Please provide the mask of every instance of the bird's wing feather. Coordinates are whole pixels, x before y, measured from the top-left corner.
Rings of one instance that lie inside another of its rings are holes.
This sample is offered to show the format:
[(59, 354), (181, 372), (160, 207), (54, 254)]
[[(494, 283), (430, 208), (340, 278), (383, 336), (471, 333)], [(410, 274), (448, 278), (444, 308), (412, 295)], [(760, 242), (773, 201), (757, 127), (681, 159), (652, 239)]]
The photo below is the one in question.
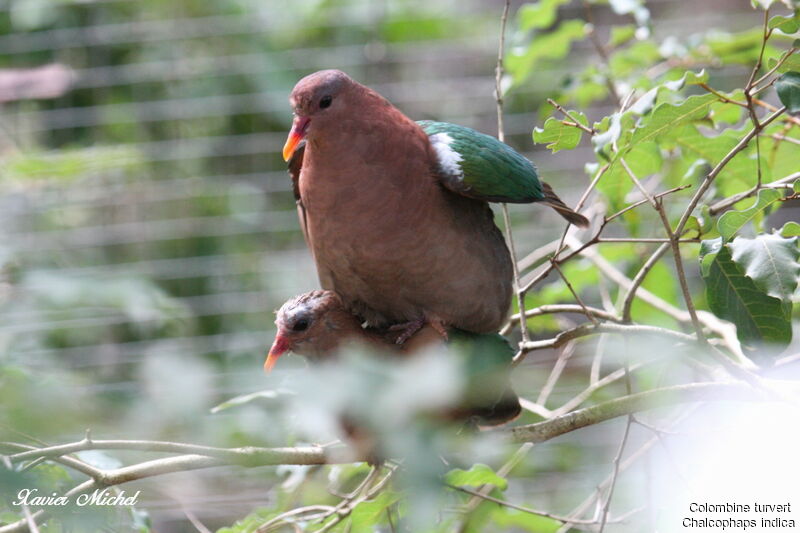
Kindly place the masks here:
[(543, 200), (545, 196), (535, 167), (530, 161), (496, 138), (481, 133), (473, 129), (448, 123), (429, 121), (419, 121), (418, 123), (428, 136), (436, 154), (435, 173), (443, 186), (455, 193), (480, 200), (514, 203), (527, 203)]
[(288, 172), (291, 179), (293, 192), (296, 202), (300, 224), (306, 243), (310, 245), (307, 230), (307, 214), (300, 195), (299, 182), (305, 149), (305, 140), (298, 145), (288, 162)]

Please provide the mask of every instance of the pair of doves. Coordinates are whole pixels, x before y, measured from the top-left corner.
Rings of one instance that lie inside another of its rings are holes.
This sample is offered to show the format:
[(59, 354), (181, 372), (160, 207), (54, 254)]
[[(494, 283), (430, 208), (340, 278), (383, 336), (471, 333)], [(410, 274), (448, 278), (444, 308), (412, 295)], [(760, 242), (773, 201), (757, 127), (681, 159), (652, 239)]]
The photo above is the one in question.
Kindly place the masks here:
[[(278, 333), (264, 365), (268, 371), (286, 351), (317, 358), (333, 352), (346, 339), (386, 347), (402, 345), (431, 328), (445, 339), (454, 330), (477, 334), (494, 334), (507, 317), (512, 295), (512, 258), (487, 202), (528, 203), (539, 202), (550, 206), (570, 223), (586, 228), (588, 220), (565, 205), (548, 184), (541, 182), (532, 163), (509, 146), (488, 135), (450, 123), (411, 120), (379, 94), (337, 70), (323, 70), (299, 80), (289, 97), (295, 118), (282, 154), (288, 162), (302, 230), (315, 262), (322, 290), (300, 295), (285, 303), (277, 315)], [(395, 349), (410, 351), (407, 345)]]

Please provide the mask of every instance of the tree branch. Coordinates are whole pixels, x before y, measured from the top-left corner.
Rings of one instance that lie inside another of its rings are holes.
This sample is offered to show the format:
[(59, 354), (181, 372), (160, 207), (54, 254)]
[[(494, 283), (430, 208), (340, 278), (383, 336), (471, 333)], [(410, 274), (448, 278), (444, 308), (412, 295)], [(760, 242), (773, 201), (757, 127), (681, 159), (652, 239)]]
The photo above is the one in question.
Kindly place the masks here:
[[(33, 449), (8, 456), (11, 461), (15, 462), (42, 457), (52, 458), (87, 450), (126, 450), (189, 454), (218, 459), (230, 464), (237, 464), (246, 466), (250, 464), (265, 465), (291, 464), (300, 465), (327, 464), (324, 448), (318, 446), (287, 448), (267, 448), (255, 447), (221, 448), (162, 441), (130, 440), (105, 440), (85, 439), (74, 443)], [(0, 443), (0, 447), (10, 446), (10, 443)]]
[(686, 224), (692, 213), (713, 182), (716, 177), (733, 158), (748, 145), (749, 141), (761, 131), (765, 127), (785, 112), (786, 108), (784, 105), (768, 117), (762, 121), (740, 140), (731, 150), (709, 173), (695, 193), (684, 212), (675, 230), (675, 234), (682, 234)]
[(715, 215), (727, 209), (742, 200), (755, 195), (760, 189), (775, 188), (791, 188), (794, 181), (800, 178), (800, 171), (775, 181), (768, 184), (754, 186), (750, 189), (724, 199), (710, 206), (709, 211), (710, 215)]
[(659, 246), (656, 250), (644, 264), (633, 279), (631, 285), (627, 290), (623, 303), (622, 318), (623, 322), (630, 322), (633, 303), (638, 289), (647, 275), (657, 263), (663, 255), (671, 246), (671, 242), (667, 242)]
[[(506, 26), (510, 7), (510, 0), (505, 0), (501, 20), (497, 61), (495, 72), (495, 91), (497, 114), (498, 138), (501, 142), (505, 142), (503, 111), (502, 80), (504, 72), (504, 55)], [(521, 289), (520, 277), (515, 244), (512, 231), (510, 217), (507, 204), (502, 203), (501, 208), (505, 230), (507, 243), (511, 257), (513, 281), (518, 308), (524, 313), (525, 305), (525, 293)], [(523, 342), (529, 339), (528, 331), (524, 319), (520, 318), (519, 324)]]
[(508, 430), (513, 441), (538, 443), (547, 441), (564, 434), (618, 417), (656, 408), (672, 406), (695, 401), (720, 399), (729, 400), (739, 400), (744, 399), (763, 400), (764, 396), (757, 394), (753, 388), (743, 383), (735, 382), (707, 382), (679, 385), (637, 393), (607, 401), (593, 406), (577, 410), (542, 422), (514, 427)]
[[(590, 307), (584, 307), (574, 304), (550, 304), (540, 306), (532, 309), (526, 310), (525, 317), (528, 318), (549, 314), (570, 313), (589, 315), (602, 320), (613, 322), (621, 322), (620, 318), (613, 314), (598, 308)], [(519, 320), (519, 314), (513, 314), (509, 320)]]
[(585, 323), (573, 328), (563, 331), (551, 339), (535, 341), (529, 341), (521, 345), (523, 355), (515, 359), (514, 363), (518, 364), (524, 355), (530, 351), (561, 347), (569, 341), (579, 338), (604, 333), (617, 333), (627, 335), (636, 334), (655, 335), (667, 337), (677, 341), (696, 343), (698, 338), (691, 335), (655, 326), (643, 325), (609, 323)]

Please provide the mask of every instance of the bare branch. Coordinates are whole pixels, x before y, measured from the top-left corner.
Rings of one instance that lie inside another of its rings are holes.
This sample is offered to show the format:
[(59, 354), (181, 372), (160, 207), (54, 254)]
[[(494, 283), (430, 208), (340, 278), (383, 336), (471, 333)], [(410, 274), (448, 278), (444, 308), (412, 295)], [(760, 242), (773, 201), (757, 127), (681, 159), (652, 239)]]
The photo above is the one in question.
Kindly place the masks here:
[(784, 113), (786, 109), (785, 106), (780, 108), (764, 120), (760, 122), (759, 126), (754, 128), (740, 140), (722, 160), (711, 170), (706, 178), (700, 185), (687, 206), (674, 232), (679, 235), (683, 233), (684, 228), (696, 206), (708, 190), (716, 177), (733, 158), (748, 145), (749, 141), (761, 131), (765, 127)]
[(640, 182), (635, 174), (625, 161), (623, 157), (619, 161), (630, 178), (657, 212), (667, 234), (672, 251), (680, 286), (686, 306), (698, 339), (703, 344), (707, 343), (702, 326), (698, 318), (696, 309), (693, 302), (684, 269), (678, 239), (683, 234), (678, 232), (673, 232), (664, 208), (662, 201), (654, 199)]
[(594, 29), (595, 25), (593, 14), (590, 3), (584, 0), (583, 4), (588, 24), (588, 28), (587, 33), (598, 54), (605, 66), (606, 72), (604, 76), (607, 87), (615, 102), (618, 108), (623, 109), (623, 104), (614, 82), (609, 73), (610, 69), (610, 59), (605, 48), (599, 40)]
[(764, 400), (764, 396), (757, 393), (752, 387), (740, 382), (702, 382), (672, 386), (633, 394), (611, 400), (589, 407), (581, 409), (540, 422), (511, 428), (508, 431), (514, 441), (537, 443), (544, 442), (564, 434), (608, 420), (642, 411), (705, 400)]
[[(504, 72), (504, 56), (506, 27), (510, 5), (510, 0), (505, 0), (501, 20), (498, 50), (497, 63), (495, 71), (495, 91), (497, 114), (498, 138), (501, 142), (505, 141), (503, 113), (502, 79)], [(520, 277), (515, 244), (512, 231), (510, 218), (507, 205), (503, 202), (501, 206), (507, 243), (511, 257), (514, 286), (518, 308), (524, 313), (525, 305), (525, 293), (521, 289)], [(523, 342), (529, 339), (527, 327), (524, 319), (520, 318), (519, 324)]]
[[(532, 309), (526, 310), (525, 315), (528, 318), (549, 314), (568, 313), (574, 313), (588, 315), (607, 321), (616, 322), (621, 322), (621, 319), (615, 315), (604, 310), (592, 307), (583, 307), (573, 304), (551, 304), (540, 306)], [(518, 313), (511, 316), (511, 320), (518, 320)]]
[[(136, 440), (84, 440), (73, 443), (34, 449), (9, 456), (10, 460), (14, 462), (41, 457), (56, 457), (71, 454), (79, 451), (100, 449), (109, 450), (131, 450), (201, 455), (206, 457), (219, 459), (232, 464), (240, 464), (257, 463), (261, 465), (294, 464), (301, 465), (326, 464), (326, 457), (323, 447), (314, 446), (299, 448), (264, 448), (256, 447), (220, 448), (172, 442)], [(1, 448), (9, 443), (0, 443)]]
[(599, 532), (603, 532), (607, 523), (609, 514), (610, 506), (620, 471), (620, 467), (622, 455), (627, 444), (630, 433), (630, 429), (632, 424), (632, 415), (628, 415), (622, 439), (616, 455), (613, 462), (611, 481), (609, 485), (608, 494), (602, 511)]
[[(482, 496), (487, 495), (494, 489), (494, 485), (487, 484), (479, 487), (478, 492), (481, 496), (473, 496), (466, 504), (465, 518), (461, 523), (458, 529), (459, 533), (464, 533), (467, 529), (471, 515), (481, 502)], [(526, 442), (517, 449), (508, 461), (497, 470), (497, 475), (503, 478), (507, 477), (516, 465), (524, 459), (532, 448), (534, 444)]]
[(671, 243), (668, 241), (657, 248), (655, 252), (648, 259), (637, 273), (626, 293), (623, 304), (622, 319), (625, 322), (630, 322), (633, 303), (637, 291), (647, 275), (657, 263), (663, 255), (670, 247)]
[(718, 202), (710, 206), (709, 211), (710, 215), (715, 215), (727, 209), (742, 200), (755, 195), (760, 189), (777, 188), (791, 188), (794, 181), (800, 179), (800, 171), (775, 181), (768, 184), (757, 185), (746, 191), (733, 195)]
[(568, 122), (564, 122), (565, 125), (576, 127), (582, 130), (590, 135), (594, 135), (598, 132), (592, 128), (588, 127), (584, 125), (573, 115), (562, 106), (555, 101), (551, 98), (547, 98), (547, 102), (554, 107), (570, 120)]
[(572, 519), (543, 511), (541, 511), (514, 504), (471, 489), (446, 483), (445, 486), (471, 495), (483, 500), (489, 501), (505, 507), (527, 513), (552, 519), (564, 523), (568, 523), (576, 525), (593, 525), (598, 522), (591, 520)]
[[(602, 333), (616, 333), (628, 335), (634, 334), (655, 335), (668, 337), (678, 341), (696, 343), (698, 338), (691, 335), (655, 326), (628, 324), (606, 323), (586, 323), (574, 328), (563, 331), (553, 338), (539, 341), (530, 341), (521, 345), (523, 353), (541, 349), (558, 348), (562, 346), (568, 341), (583, 337), (595, 335)], [(515, 357), (515, 365), (519, 362)]]
[(589, 320), (595, 324), (599, 323), (596, 318), (593, 314), (589, 312), (587, 307), (582, 300), (578, 294), (574, 289), (572, 285), (561, 269), (558, 264), (555, 260), (550, 260), (553, 266), (563, 280), (569, 290), (578, 304), (581, 308), (583, 313)]
[(793, 47), (784, 52), (778, 59), (775, 65), (769, 70), (761, 77), (752, 83), (752, 87), (751, 94), (756, 94), (762, 91), (766, 86), (758, 88), (757, 87), (779, 69), (788, 58), (795, 53), (799, 49)]

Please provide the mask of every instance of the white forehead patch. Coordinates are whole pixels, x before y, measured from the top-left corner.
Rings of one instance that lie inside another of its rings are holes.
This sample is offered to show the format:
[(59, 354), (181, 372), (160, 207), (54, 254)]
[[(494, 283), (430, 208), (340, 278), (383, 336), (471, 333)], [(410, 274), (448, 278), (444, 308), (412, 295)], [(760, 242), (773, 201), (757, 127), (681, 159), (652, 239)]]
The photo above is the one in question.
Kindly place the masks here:
[(463, 173), (460, 164), (463, 159), (459, 153), (452, 149), (450, 145), (453, 141), (452, 137), (446, 133), (441, 132), (430, 136), (429, 139), (436, 152), (439, 165), (442, 171), (450, 175), (458, 177), (463, 177)]

